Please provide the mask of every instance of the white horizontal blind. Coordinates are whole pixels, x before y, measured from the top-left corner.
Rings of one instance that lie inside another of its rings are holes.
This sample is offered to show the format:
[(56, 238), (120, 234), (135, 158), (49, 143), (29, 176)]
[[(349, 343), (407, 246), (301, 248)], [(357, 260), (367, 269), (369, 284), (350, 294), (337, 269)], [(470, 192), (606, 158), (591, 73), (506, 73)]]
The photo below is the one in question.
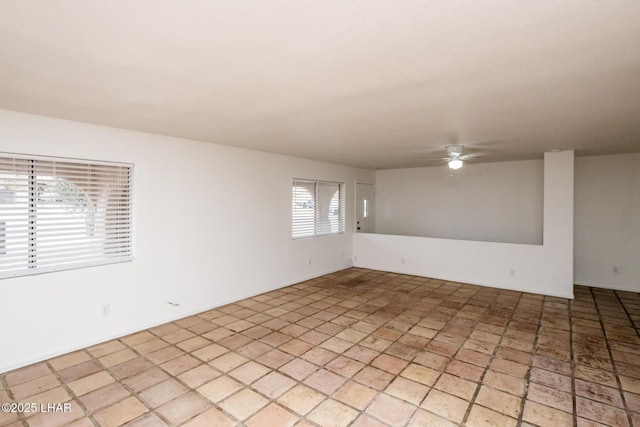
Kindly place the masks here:
[(132, 224), (133, 166), (126, 164), (111, 164), (63, 159), (16, 157), (0, 154), (0, 278), (10, 277), (133, 260), (133, 229)]
[(294, 180), (292, 190), (292, 238), (298, 238), (344, 232), (344, 183), (303, 180)]

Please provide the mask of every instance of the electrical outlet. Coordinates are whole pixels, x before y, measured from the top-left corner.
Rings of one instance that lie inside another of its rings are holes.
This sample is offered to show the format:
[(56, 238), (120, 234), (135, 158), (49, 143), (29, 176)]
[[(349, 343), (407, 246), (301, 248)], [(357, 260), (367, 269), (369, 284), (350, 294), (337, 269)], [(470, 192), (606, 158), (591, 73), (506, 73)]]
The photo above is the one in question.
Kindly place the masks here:
[(401, 264), (404, 265), (405, 263), (405, 258), (401, 258)]
[(510, 269), (509, 271), (509, 275), (512, 277), (515, 277), (515, 269)]
[(312, 265), (312, 258), (309, 258), (308, 261), (308, 265)]
[(618, 266), (613, 266), (612, 268), (612, 272), (615, 274), (619, 274), (620, 272), (620, 267)]
[(106, 304), (102, 306), (101, 316), (105, 317), (110, 315), (110, 305), (108, 304)]

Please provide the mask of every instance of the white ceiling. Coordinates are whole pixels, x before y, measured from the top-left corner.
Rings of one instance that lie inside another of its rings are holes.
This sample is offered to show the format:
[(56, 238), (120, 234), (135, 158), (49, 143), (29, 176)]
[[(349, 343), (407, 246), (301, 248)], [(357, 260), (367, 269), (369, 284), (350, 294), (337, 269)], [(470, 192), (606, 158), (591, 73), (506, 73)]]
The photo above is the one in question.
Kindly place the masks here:
[(578, 155), (640, 152), (640, 1), (564, 0), (543, 1), (409, 0), (5, 0), (0, 3), (0, 108), (225, 144), (368, 168), (391, 168), (434, 164), (421, 159), (445, 154), (445, 146), (455, 143), (485, 154), (481, 161), (534, 158), (551, 149), (575, 149)]

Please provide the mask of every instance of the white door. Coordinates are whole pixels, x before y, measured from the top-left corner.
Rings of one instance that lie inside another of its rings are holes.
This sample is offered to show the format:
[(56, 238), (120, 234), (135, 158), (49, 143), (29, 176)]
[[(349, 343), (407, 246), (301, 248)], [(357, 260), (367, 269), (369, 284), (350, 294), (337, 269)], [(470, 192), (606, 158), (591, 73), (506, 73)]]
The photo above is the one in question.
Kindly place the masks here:
[(356, 183), (356, 232), (371, 233), (375, 232), (374, 201), (374, 185), (365, 183)]

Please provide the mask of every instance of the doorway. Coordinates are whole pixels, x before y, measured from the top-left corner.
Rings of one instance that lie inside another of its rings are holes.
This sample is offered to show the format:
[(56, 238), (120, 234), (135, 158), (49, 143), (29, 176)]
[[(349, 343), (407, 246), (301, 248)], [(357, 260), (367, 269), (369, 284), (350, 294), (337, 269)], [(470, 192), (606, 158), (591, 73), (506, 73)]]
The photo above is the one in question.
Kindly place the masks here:
[(356, 185), (356, 232), (367, 233), (375, 233), (375, 217), (374, 194), (374, 185), (369, 183), (358, 183)]

